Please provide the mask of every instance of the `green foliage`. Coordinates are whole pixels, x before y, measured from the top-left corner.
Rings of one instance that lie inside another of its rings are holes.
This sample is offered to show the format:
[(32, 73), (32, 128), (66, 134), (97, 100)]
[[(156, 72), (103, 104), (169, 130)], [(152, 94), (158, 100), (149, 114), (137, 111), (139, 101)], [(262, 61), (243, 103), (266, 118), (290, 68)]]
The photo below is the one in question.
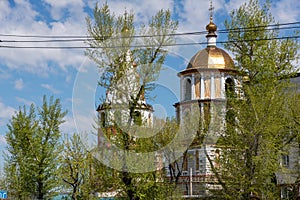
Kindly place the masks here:
[(64, 152), (61, 158), (61, 165), (60, 169), (61, 174), (60, 176), (64, 184), (64, 189), (72, 191), (70, 195), (72, 200), (98, 199), (95, 195), (97, 193), (104, 193), (108, 191), (114, 191), (118, 189), (118, 181), (116, 178), (118, 173), (114, 170), (107, 167), (95, 158), (93, 157), (92, 152), (86, 150), (85, 146), (82, 142), (82, 138), (77, 134), (75, 134), (69, 138), (66, 138), (64, 142), (65, 147)]
[(7, 126), (8, 126), (8, 131), (6, 134), (6, 139), (8, 144), (7, 148), (8, 152), (5, 159), (5, 173), (8, 178), (8, 187), (15, 199), (30, 199), (34, 198), (39, 199), (43, 199), (50, 196), (54, 193), (58, 185), (58, 171), (57, 166), (59, 161), (58, 156), (61, 150), (61, 145), (59, 141), (60, 135), (59, 126), (64, 122), (63, 118), (66, 114), (66, 112), (62, 110), (59, 99), (54, 100), (51, 96), (48, 103), (44, 95), (42, 107), (36, 108), (32, 104), (28, 111), (25, 106), (19, 109), (12, 118)]
[[(101, 193), (103, 192), (112, 191), (119, 191), (119, 196), (126, 196), (130, 199), (129, 195), (135, 199), (165, 199), (171, 195), (174, 188), (174, 186), (169, 179), (165, 179), (165, 173), (163, 169), (145, 173), (132, 173), (115, 170), (105, 166), (99, 161), (95, 163), (97, 167), (93, 167), (94, 169), (93, 177), (94, 183), (93, 188), (98, 188), (94, 190)], [(142, 132), (146, 135), (156, 133), (154, 136), (142, 138), (137, 138), (133, 141), (129, 141), (128, 147), (130, 150), (138, 153), (143, 153), (154, 152), (166, 146), (171, 141), (178, 130), (177, 123), (173, 120), (155, 120), (153, 128), (145, 127), (132, 127), (131, 132), (136, 131)], [(125, 136), (120, 128), (114, 132), (121, 135), (119, 137), (115, 137), (114, 144), (120, 143), (119, 147), (124, 149), (124, 140), (128, 140), (121, 136)], [(141, 166), (148, 167), (149, 163), (141, 162), (138, 159), (135, 164), (140, 167)], [(149, 162), (153, 159), (154, 155), (150, 154), (148, 155), (144, 154), (144, 156), (149, 156)], [(157, 167), (161, 167), (162, 163), (158, 163)], [(167, 154), (171, 152), (163, 152)]]
[(89, 178), (88, 153), (85, 149), (84, 144), (83, 144), (79, 135), (74, 133), (73, 135), (65, 138), (64, 143), (64, 149), (61, 157), (60, 172), (60, 176), (62, 180), (66, 186), (64, 187), (68, 190), (71, 190), (71, 198), (74, 200), (81, 199), (79, 198), (85, 195), (82, 189), (83, 185)]
[[(133, 62), (137, 64), (137, 70), (140, 81), (145, 88), (151, 88), (150, 82), (155, 81), (158, 77), (162, 65), (168, 52), (162, 46), (173, 43), (173, 37), (168, 34), (174, 33), (177, 27), (177, 22), (172, 20), (170, 12), (161, 10), (150, 20), (148, 26), (142, 24), (139, 30), (135, 27), (134, 20), (134, 13), (125, 11), (124, 15), (117, 16), (110, 12), (108, 5), (104, 4), (100, 9), (97, 4), (94, 10), (94, 22), (91, 18), (87, 18), (88, 33), (93, 39), (86, 42), (92, 48), (86, 50), (86, 55), (94, 61), (104, 72), (99, 82), (100, 85), (108, 89), (114, 88), (119, 80), (124, 77), (125, 73)], [(130, 66), (126, 60), (126, 56), (129, 49), (131, 54)], [(135, 35), (139, 35), (146, 36), (137, 39)], [(131, 79), (127, 81), (130, 83)]]
[(4, 169), (1, 169), (0, 174), (0, 190), (6, 190), (7, 188), (7, 178), (6, 178), (4, 173), (3, 170)]
[[(128, 119), (123, 123), (122, 119), (117, 118), (110, 123), (102, 122), (104, 135), (117, 146), (125, 151), (131, 150), (137, 152), (147, 152), (162, 144), (159, 141), (162, 136), (146, 138), (149, 140), (138, 138), (132, 136), (135, 131), (145, 135), (154, 130), (150, 128), (142, 127), (145, 125), (140, 112), (142, 104), (149, 91), (154, 88), (153, 82), (157, 79), (167, 54), (167, 50), (162, 47), (174, 42), (173, 37), (169, 35), (174, 33), (177, 27), (177, 22), (172, 20), (170, 12), (161, 10), (149, 21), (148, 25), (142, 24), (139, 30), (135, 25), (133, 12), (129, 12), (125, 11), (123, 15), (118, 16), (110, 12), (108, 5), (106, 3), (101, 7), (95, 6), (93, 19), (87, 17), (88, 34), (93, 38), (86, 43), (91, 47), (85, 51), (86, 55), (95, 62), (103, 73), (99, 81), (99, 85), (105, 88), (109, 92), (115, 91), (115, 97), (119, 103), (115, 105), (111, 102), (104, 101), (103, 105), (110, 104), (104, 109), (122, 108), (128, 111)], [(117, 191), (121, 190), (122, 195), (126, 196), (130, 199), (164, 199), (160, 196), (165, 192), (165, 187), (158, 181), (160, 177), (159, 172), (152, 172), (139, 174), (124, 172), (101, 168), (107, 172), (106, 174), (101, 173), (98, 175), (100, 182), (113, 178), (115, 184), (110, 190)], [(123, 167), (127, 169), (127, 164), (125, 159), (120, 160), (124, 160)], [(144, 164), (137, 161), (137, 165)], [(139, 35), (144, 37), (135, 37)], [(116, 116), (118, 112), (114, 112)]]
[(225, 47), (233, 53), (237, 62), (238, 70), (244, 74), (248, 75), (251, 83), (255, 83), (265, 79), (269, 80), (270, 79), (287, 78), (294, 74), (297, 69), (295, 65), (298, 60), (299, 56), (297, 52), (299, 45), (296, 39), (272, 40), (280, 35), (279, 29), (269, 29), (267, 25), (276, 24), (270, 12), (270, 4), (268, 0), (264, 5), (260, 6), (258, 0), (250, 0), (249, 2), (244, 4), (238, 9), (231, 12), (231, 19), (225, 21), (226, 28), (230, 29), (227, 39), (233, 42), (225, 44)]
[[(268, 40), (277, 36), (281, 33), (277, 29), (267, 30), (267, 26), (275, 23), (269, 11), (270, 5), (268, 2), (261, 6), (257, 0), (250, 0), (249, 2), (242, 5), (239, 9), (232, 11), (230, 21), (225, 22), (226, 28), (230, 30), (228, 36), (229, 40), (234, 42), (226, 44), (225, 47), (234, 53), (239, 74), (244, 75), (249, 77), (249, 82), (244, 82), (240, 91), (241, 98), (228, 98), (227, 105), (227, 116), (226, 133), (219, 139), (218, 144), (222, 148), (220, 157), (217, 161), (219, 166), (213, 166), (214, 172), (220, 175), (219, 183), (223, 189), (215, 192), (224, 199), (250, 199), (253, 195), (263, 199), (279, 199), (279, 193), (276, 181), (276, 173), (280, 171), (279, 158), (286, 148), (297, 137), (299, 126), (295, 121), (299, 116), (294, 115), (296, 102), (294, 86), (290, 83), (289, 78), (293, 77), (297, 69), (294, 64), (298, 59), (297, 51), (299, 47), (297, 40), (290, 39), (286, 40)], [(249, 32), (240, 28), (250, 28)]]

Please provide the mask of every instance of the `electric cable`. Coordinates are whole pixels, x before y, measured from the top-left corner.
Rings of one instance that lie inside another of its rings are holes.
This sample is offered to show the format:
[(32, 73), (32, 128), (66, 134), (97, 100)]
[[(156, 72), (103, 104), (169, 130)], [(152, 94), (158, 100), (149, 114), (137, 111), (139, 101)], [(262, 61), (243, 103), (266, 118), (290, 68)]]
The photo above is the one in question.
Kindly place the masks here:
[[(252, 31), (257, 31), (276, 30), (280, 30), (296, 28), (300, 28), (299, 26), (289, 27), (279, 27), (282, 26), (293, 25), (300, 24), (300, 22), (296, 21), (298, 22), (283, 23), (279, 24), (272, 24), (264, 26), (243, 27), (230, 29), (223, 29), (216, 32), (221, 33), (227, 33), (231, 31), (234, 32), (239, 31), (243, 32)], [(53, 38), (60, 39), (58, 38), (67, 39), (75, 39), (73, 40), (80, 39), (96, 39), (92, 36), (91, 36), (73, 35), (75, 36), (69, 35), (33, 35), (13, 34), (0, 34), (0, 36), (5, 37), (11, 37), (32, 38)], [(193, 35), (200, 35), (207, 34), (207, 31), (197, 31), (193, 32), (173, 33), (162, 35), (142, 35), (122, 36), (100, 36), (103, 38), (111, 38), (109, 39), (116, 38), (138, 38), (151, 37), (168, 36), (172, 36)], [(270, 29), (267, 27), (276, 27)], [(5, 40), (0, 40), (3, 41)]]
[[(155, 45), (137, 45), (109, 46), (99, 46), (95, 47), (87, 46), (16, 46), (4, 45), (0, 45), (0, 48), (4, 48), (23, 49), (96, 49), (100, 48), (104, 49), (119, 48), (140, 48), (155, 47)], [(284, 36), (282, 37), (267, 38), (261, 39), (253, 39), (245, 40), (219, 41), (215, 42), (221, 44), (230, 43), (238, 43), (242, 42), (259, 41), (275, 40), (292, 39), (299, 39), (300, 37), (300, 36)], [(193, 42), (191, 43), (184, 43), (164, 44), (160, 45), (164, 47), (177, 46), (196, 45), (204, 45), (208, 43), (206, 42)]]

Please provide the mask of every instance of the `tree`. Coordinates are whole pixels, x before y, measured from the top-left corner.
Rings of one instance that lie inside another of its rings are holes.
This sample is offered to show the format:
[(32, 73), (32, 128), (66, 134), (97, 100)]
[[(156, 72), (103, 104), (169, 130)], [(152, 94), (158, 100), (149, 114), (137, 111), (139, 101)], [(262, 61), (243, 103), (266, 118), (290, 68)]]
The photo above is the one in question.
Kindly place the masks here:
[(243, 95), (239, 98), (228, 98), (227, 104), (226, 127), (226, 131), (219, 139), (218, 144), (221, 149), (221, 155), (216, 161), (219, 165), (212, 165), (213, 170), (218, 178), (218, 184), (222, 186), (222, 190), (214, 191), (218, 198), (227, 199), (250, 199), (254, 196), (260, 199), (277, 199), (279, 196), (277, 184), (276, 175), (280, 170), (280, 155), (284, 153), (286, 148), (297, 136), (299, 128), (299, 124), (295, 123), (296, 116), (291, 114), (295, 108), (295, 92), (294, 87), (290, 84), (289, 79), (294, 76), (297, 69), (294, 64), (298, 58), (297, 51), (299, 47), (298, 41), (294, 39), (276, 40), (280, 33), (278, 29), (269, 29), (270, 25), (275, 23), (269, 9), (271, 5), (267, 2), (261, 6), (257, 0), (251, 0), (239, 8), (231, 12), (230, 20), (225, 21), (226, 28), (229, 30), (228, 39), (230, 42), (224, 46), (234, 54), (237, 65), (238, 75), (247, 77), (249, 81), (244, 81), (242, 87), (239, 92)]
[(63, 182), (64, 188), (68, 190), (71, 189), (71, 197), (73, 200), (86, 199), (96, 199), (95, 193), (104, 192), (113, 188), (115, 182), (112, 176), (107, 175), (113, 173), (113, 170), (107, 168), (92, 156), (92, 153), (87, 150), (79, 134), (74, 133), (72, 136), (67, 136), (64, 140), (64, 149), (61, 157), (60, 172), (60, 176)]
[(71, 137), (64, 140), (64, 148), (63, 152), (61, 156), (61, 165), (60, 165), (62, 181), (67, 185), (67, 188), (71, 188), (71, 199), (76, 200), (82, 196), (83, 196), (82, 191), (82, 186), (88, 179), (89, 172), (88, 171), (89, 167), (88, 166), (88, 153), (85, 149), (84, 145), (81, 141), (80, 136), (74, 133)]
[[(86, 55), (98, 64), (103, 73), (100, 79), (99, 84), (109, 92), (115, 91), (117, 102), (123, 101), (116, 106), (128, 109), (127, 118), (121, 126), (116, 118), (111, 121), (109, 129), (105, 126), (106, 130), (116, 132), (113, 142), (125, 151), (134, 150), (138, 152), (143, 150), (135, 146), (139, 141), (130, 134), (136, 129), (134, 125), (143, 125), (140, 115), (139, 110), (144, 98), (154, 86), (152, 82), (156, 80), (160, 71), (167, 54), (167, 50), (162, 47), (173, 42), (173, 38), (170, 34), (174, 33), (177, 27), (177, 22), (172, 20), (170, 12), (161, 10), (152, 19), (147, 26), (143, 24), (139, 32), (136, 28), (134, 22), (134, 14), (125, 11), (124, 15), (116, 16), (110, 12), (107, 3), (100, 7), (96, 6), (94, 10), (94, 22), (91, 18), (87, 18), (88, 33), (91, 38), (87, 42), (90, 47), (86, 51)], [(123, 190), (129, 199), (155, 198), (156, 193), (150, 192), (150, 185), (159, 188), (156, 183), (156, 172), (151, 172), (143, 174), (137, 174), (126, 171), (129, 166), (125, 159), (122, 159), (124, 170), (116, 173), (117, 177), (120, 181), (119, 189)], [(108, 104), (105, 99), (103, 105), (112, 108), (111, 102)], [(141, 184), (148, 185), (144, 189)], [(115, 116), (121, 116), (115, 112)], [(141, 37), (135, 36), (139, 33)], [(111, 137), (106, 133), (107, 138)], [(131, 75), (127, 76), (129, 71)]]
[(3, 170), (1, 170), (0, 173), (0, 190), (6, 190), (7, 186), (7, 177), (6, 179), (4, 172), (3, 174)]
[(45, 95), (44, 97), (42, 106), (35, 108), (33, 104), (31, 106), (28, 111), (25, 106), (19, 108), (8, 124), (8, 132), (6, 133), (7, 147), (8, 153), (5, 159), (5, 173), (8, 178), (8, 187), (15, 199), (44, 199), (50, 196), (55, 191), (58, 186), (58, 158), (61, 150), (59, 126), (65, 121), (63, 119), (67, 111), (63, 111), (61, 107), (60, 100), (52, 98), (51, 96), (48, 102)]

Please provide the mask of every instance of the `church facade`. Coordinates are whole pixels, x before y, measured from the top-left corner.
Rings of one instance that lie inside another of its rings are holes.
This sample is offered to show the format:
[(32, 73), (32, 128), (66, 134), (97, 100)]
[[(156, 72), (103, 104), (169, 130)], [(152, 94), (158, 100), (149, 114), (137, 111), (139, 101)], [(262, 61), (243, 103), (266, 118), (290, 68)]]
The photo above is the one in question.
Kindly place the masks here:
[(216, 184), (215, 178), (210, 165), (213, 164), (216, 157), (220, 155), (220, 150), (216, 145), (217, 138), (225, 129), (226, 103), (226, 96), (233, 94), (241, 95), (238, 89), (241, 85), (241, 81), (237, 75), (237, 71), (235, 70), (233, 60), (228, 53), (216, 45), (216, 34), (217, 26), (213, 23), (211, 15), (210, 22), (206, 27), (208, 34), (206, 35), (207, 41), (207, 47), (197, 52), (191, 59), (186, 69), (178, 73), (180, 80), (180, 102), (175, 103), (176, 116), (178, 121), (182, 121), (186, 114), (196, 108), (200, 115), (200, 131), (204, 132), (205, 137), (202, 144), (196, 142), (191, 145), (183, 159), (179, 163), (181, 174), (178, 181), (180, 193), (187, 198), (199, 198), (209, 196), (209, 190), (214, 189), (218, 189), (220, 186)]
[[(210, 22), (206, 27), (208, 34), (206, 35), (207, 41), (207, 47), (197, 52), (191, 59), (185, 70), (178, 73), (180, 80), (180, 102), (175, 103), (176, 117), (180, 124), (184, 117), (195, 108), (200, 114), (200, 121), (199, 132), (204, 132), (205, 138), (199, 143), (194, 141), (183, 157), (179, 162), (179, 170), (181, 174), (178, 180), (178, 189), (180, 194), (186, 198), (206, 198), (211, 195), (210, 191), (221, 189), (211, 167), (219, 165), (214, 161), (220, 156), (222, 150), (216, 145), (219, 135), (225, 132), (226, 124), (226, 111), (227, 109), (226, 98), (233, 94), (235, 98), (243, 98), (242, 90), (240, 90), (243, 81), (248, 81), (246, 77), (240, 76), (234, 66), (233, 60), (227, 52), (217, 46), (216, 40), (217, 36), (216, 34), (217, 26), (213, 23), (211, 15)], [(297, 142), (287, 150), (287, 154), (277, 156), (281, 157), (280, 164), (285, 170), (281, 172), (276, 173), (276, 178), (277, 184), (280, 189), (280, 199), (290, 199), (294, 188), (298, 180), (298, 192), (300, 195), (300, 179), (299, 175), (300, 171), (300, 148)], [(291, 81), (298, 84), (300, 89), (300, 73)], [(169, 171), (168, 176), (172, 176)]]
[[(215, 161), (220, 155), (222, 150), (216, 145), (219, 135), (223, 134), (226, 128), (227, 97), (233, 95), (237, 98), (244, 98), (240, 89), (244, 78), (240, 76), (234, 66), (234, 61), (226, 51), (221, 48), (217, 47), (217, 26), (214, 24), (211, 15), (209, 24), (206, 26), (207, 34), (207, 47), (199, 51), (193, 56), (185, 69), (177, 74), (180, 80), (180, 101), (174, 104), (177, 119), (180, 124), (186, 115), (195, 109), (200, 115), (200, 132), (204, 133), (204, 139), (199, 142), (195, 141), (186, 152), (183, 158), (178, 161), (179, 171), (181, 171), (178, 181), (178, 190), (181, 195), (186, 198), (205, 198), (210, 196), (210, 190), (217, 190), (221, 188), (211, 168), (212, 165), (218, 165)], [(113, 133), (113, 128), (116, 124), (120, 127), (126, 127), (128, 124), (128, 119), (133, 118), (132, 123), (138, 125), (144, 125), (150, 127), (153, 125), (153, 107), (147, 103), (143, 94), (139, 94), (139, 78), (136, 72), (136, 66), (131, 59), (130, 51), (128, 51), (126, 57), (126, 62), (128, 66), (122, 79), (120, 79), (115, 86), (107, 90), (105, 101), (98, 108), (100, 126)], [(277, 183), (281, 190), (281, 198), (285, 199), (289, 198), (289, 186), (297, 181), (299, 170), (293, 174), (276, 173)], [(298, 169), (299, 163), (299, 145), (295, 143), (295, 147), (289, 150), (287, 155), (282, 156), (281, 165), (290, 170)], [(139, 100), (135, 108), (134, 116), (130, 116), (128, 102), (132, 101), (132, 96), (137, 97), (135, 96), (140, 95)], [(292, 80), (300, 84), (300, 74)], [(167, 170), (167, 177), (171, 176), (171, 171)], [(102, 138), (98, 138), (98, 144), (101, 145)], [(162, 165), (162, 159), (158, 165)]]

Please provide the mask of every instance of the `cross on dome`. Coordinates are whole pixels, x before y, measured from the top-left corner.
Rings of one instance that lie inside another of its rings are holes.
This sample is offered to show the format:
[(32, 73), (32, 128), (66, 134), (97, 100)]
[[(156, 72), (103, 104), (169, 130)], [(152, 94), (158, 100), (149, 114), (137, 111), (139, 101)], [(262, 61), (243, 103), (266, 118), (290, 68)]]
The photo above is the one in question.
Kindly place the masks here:
[(215, 32), (216, 32), (217, 28), (216, 24), (213, 23), (213, 14), (214, 8), (212, 4), (212, 0), (210, 2), (210, 9), (209, 7), (210, 15), (210, 21), (208, 25), (206, 27), (207, 32), (208, 30), (208, 34), (206, 36), (208, 42), (208, 46), (216, 46), (216, 38), (217, 36)]
[(210, 33), (206, 36), (209, 37), (207, 36), (212, 36), (216, 37), (216, 34), (214, 33), (217, 29), (217, 27), (213, 22), (213, 14), (214, 8), (212, 4), (212, 0), (210, 2), (210, 9), (209, 7), (210, 15), (210, 23), (206, 26), (206, 30)]
[(210, 15), (210, 20), (211, 22), (213, 18), (213, 14), (214, 8), (212, 4), (212, 0), (210, 2), (210, 9), (209, 7)]

